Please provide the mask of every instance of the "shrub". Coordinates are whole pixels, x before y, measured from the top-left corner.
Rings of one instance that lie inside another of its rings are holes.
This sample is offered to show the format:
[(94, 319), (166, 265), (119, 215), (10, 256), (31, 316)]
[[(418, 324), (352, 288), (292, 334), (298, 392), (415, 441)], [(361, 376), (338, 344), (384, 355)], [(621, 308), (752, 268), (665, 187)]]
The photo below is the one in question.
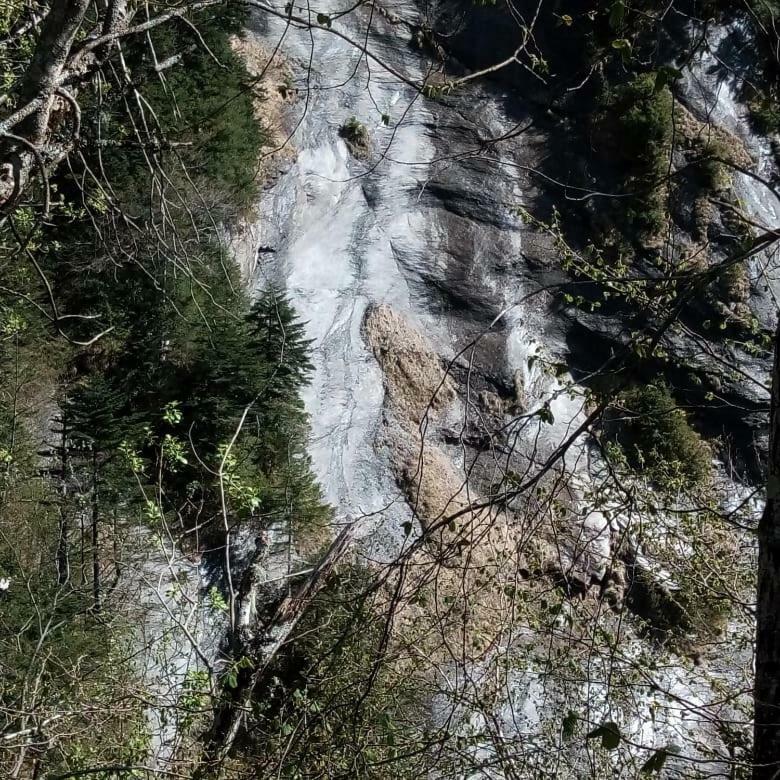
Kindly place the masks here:
[(671, 94), (667, 87), (658, 88), (656, 74), (651, 72), (639, 75), (626, 84), (616, 88), (608, 98), (607, 104), (619, 126), (618, 151), (635, 169), (655, 174), (665, 162), (671, 138), (671, 127), (673, 102)]
[(380, 651), (385, 621), (370, 595), (372, 572), (358, 565), (348, 565), (328, 582), (302, 619), (293, 641), (289, 643), (284, 659), (280, 654), (271, 671), (270, 684), (257, 701), (241, 759), (258, 770), (258, 776), (278, 776), (279, 768), (295, 767), (282, 774), (286, 777), (350, 777), (396, 779), (427, 776), (426, 745), (433, 741), (426, 732), (424, 690), (422, 682)]
[(662, 488), (674, 489), (693, 486), (703, 483), (709, 475), (711, 454), (709, 447), (690, 425), (684, 411), (678, 407), (668, 387), (661, 382), (633, 388), (623, 392), (619, 398), (619, 405), (622, 415), (618, 421), (617, 440), (622, 445), (630, 465), (648, 475), (650, 479)]
[(780, 2), (777, 0), (750, 0), (751, 9), (755, 12), (761, 21), (766, 24), (774, 25), (777, 17), (780, 13)]
[(757, 97), (749, 102), (750, 116), (757, 130), (761, 133), (768, 135), (777, 132), (780, 127), (780, 106), (777, 101), (765, 94)]
[(750, 281), (747, 269), (743, 263), (736, 263), (727, 267), (718, 277), (716, 291), (719, 299), (727, 303), (747, 303), (750, 295)]
[(731, 181), (730, 169), (720, 161), (732, 158), (732, 154), (723, 141), (716, 139), (707, 141), (702, 151), (704, 156), (698, 166), (703, 179), (703, 183), (706, 189), (717, 192), (726, 189)]
[(641, 233), (654, 234), (663, 226), (665, 210), (664, 205), (666, 189), (658, 183), (665, 173), (671, 139), (673, 99), (667, 86), (658, 86), (656, 74), (651, 72), (639, 75), (627, 83), (605, 93), (599, 127), (604, 139), (602, 154), (608, 154), (614, 162), (623, 163), (627, 172), (628, 188), (639, 192), (626, 209), (624, 214), (627, 227), (638, 229)]

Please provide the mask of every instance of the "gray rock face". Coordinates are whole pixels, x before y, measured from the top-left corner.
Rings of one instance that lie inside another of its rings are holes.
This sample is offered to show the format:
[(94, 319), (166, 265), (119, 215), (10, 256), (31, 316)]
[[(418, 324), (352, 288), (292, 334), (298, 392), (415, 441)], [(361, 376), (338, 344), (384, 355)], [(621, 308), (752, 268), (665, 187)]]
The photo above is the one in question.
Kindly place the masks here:
[[(369, 69), (360, 51), (322, 30), (311, 36), (266, 16), (256, 21), (256, 34), (273, 43), (284, 33), (284, 54), (292, 64), (300, 97), (288, 122), (298, 157), (259, 202), (258, 243), (276, 250), (259, 257), (258, 286), (271, 282), (284, 285), (314, 341), (314, 381), (305, 399), (312, 426), (311, 454), (326, 495), (341, 517), (359, 518), (363, 550), (374, 559), (390, 559), (405, 542), (404, 528), (415, 517), (386, 452), (393, 445), (385, 394), (391, 369), (397, 393), (404, 383), (365, 340), (367, 316), (378, 311), (401, 318), (410, 331), (426, 336), (426, 348), (449, 373), (453, 396), (449, 416), (426, 430), (444, 473), (454, 473), (481, 495), (493, 495), (497, 476), (523, 480), (564, 442), (588, 414), (587, 400), (567, 372), (578, 380), (614, 349), (621, 347), (642, 313), (616, 310), (597, 314), (566, 308), (543, 288), (566, 280), (553, 242), (523, 220), (520, 207), (535, 203), (547, 211), (561, 191), (541, 191), (538, 178), (527, 175), (562, 139), (549, 136), (549, 117), (537, 116), (535, 128), (514, 135), (534, 111), (503, 84), (471, 88), (431, 101), (373, 62)], [(766, 391), (766, 361), (719, 342), (675, 331), (663, 346), (687, 366), (674, 381), (703, 408), (706, 393), (714, 392), (723, 405), (708, 403), (698, 422), (710, 433), (731, 435), (743, 472), (758, 475)], [(614, 540), (619, 530), (608, 516), (591, 506), (590, 464), (599, 457), (582, 436), (571, 445), (549, 478), (560, 492), (561, 515), (551, 579), (563, 579), (568, 593), (592, 594), (602, 587), (613, 606), (622, 603), (625, 577), (615, 564)], [(419, 80), (437, 55), (409, 46), (411, 28), (425, 27), (412, 3), (401, 3), (378, 21), (372, 44), (391, 69)], [(500, 30), (505, 11), (439, 3), (440, 21), (455, 25), (463, 13), (484, 22), (450, 43), (464, 62), (473, 51), (495, 58), (505, 44)], [(372, 144), (362, 160), (351, 153), (339, 131), (353, 115), (366, 125)], [(677, 724), (667, 708), (650, 743), (678, 734), (701, 733), (701, 723)], [(357, 13), (347, 16), (339, 29), (358, 38), (366, 18)], [(540, 705), (535, 727), (540, 734), (559, 714)], [(673, 674), (676, 690), (692, 691), (679, 658)], [(544, 370), (544, 363), (564, 363), (561, 377)], [(522, 698), (520, 685), (507, 691), (507, 702)], [(625, 651), (639, 655), (648, 649), (640, 643)], [(509, 501), (508, 513), (528, 510)], [(680, 221), (694, 221), (692, 205)], [(592, 715), (606, 707), (601, 698)], [(724, 375), (723, 363), (736, 367)], [(705, 686), (696, 681), (697, 698)]]
[[(773, 332), (780, 284), (776, 251), (752, 260), (744, 282), (728, 291), (745, 299), (735, 302), (713, 288), (701, 292), (689, 303), (683, 316), (685, 327), (669, 333), (663, 344), (671, 359), (648, 367), (648, 377), (662, 374), (679, 392), (682, 401), (703, 412), (693, 419), (705, 434), (728, 442), (721, 452), (746, 480), (761, 482), (768, 396), (767, 380), (771, 356), (765, 349), (754, 354), (739, 347), (752, 316), (765, 331)], [(741, 101), (742, 77), (754, 56), (744, 22), (738, 19), (732, 25), (712, 28), (704, 48), (685, 71), (678, 85), (679, 96), (694, 116), (685, 122), (710, 121), (709, 134), (732, 148), (738, 161), (772, 181), (778, 177), (770, 143), (751, 132), (746, 108)], [(525, 137), (504, 147), (506, 158), (524, 167), (539, 164), (550, 173), (585, 186), (614, 173), (594, 168), (588, 173), (586, 147), (575, 160), (566, 154), (566, 145), (580, 143), (561, 126), (551, 125), (535, 106), (540, 99), (555, 102), (573, 77), (582, 43), (575, 32), (558, 23), (548, 31), (542, 18), (535, 29), (539, 49), (550, 55), (548, 86), (533, 85), (526, 68), (507, 68), (497, 75), (493, 88), (513, 117), (522, 115), (521, 105), (546, 133), (542, 140)], [(498, 5), (483, 7), (448, 0), (433, 5), (433, 25), (453, 59), (472, 71), (511, 54), (516, 46), (519, 14), (533, 15), (533, 7)], [(656, 326), (640, 312), (612, 307), (594, 313), (571, 307), (546, 308), (545, 342), (564, 355), (579, 378), (628, 342), (631, 332)], [(683, 175), (672, 199), (673, 245), (696, 253), (705, 240), (710, 264), (724, 261), (738, 246), (727, 214), (701, 197), (701, 184)], [(534, 288), (564, 281), (554, 246), (527, 233), (508, 273)], [(747, 175), (736, 173), (733, 184), (717, 196), (745, 206), (749, 217), (768, 228), (780, 224), (780, 202), (769, 188)], [(575, 245), (584, 245), (593, 233), (588, 229), (610, 223), (610, 203), (590, 198), (578, 211), (566, 211), (567, 229)], [(479, 199), (479, 181), (469, 178), (458, 190), (446, 189), (440, 193), (445, 207), (469, 220), (485, 220), (473, 210)], [(553, 186), (528, 192), (528, 183), (539, 181), (534, 175), (522, 182), (528, 201), (544, 214), (563, 192)], [(672, 52), (685, 49), (686, 41), (701, 34), (699, 30), (683, 29), (672, 19), (663, 43)], [(640, 257), (635, 270), (652, 278), (658, 272)], [(500, 238), (493, 237), (488, 250), (494, 257), (503, 254)], [(725, 320), (732, 323), (729, 333), (719, 332), (715, 323)], [(687, 160), (684, 148), (677, 154), (676, 165), (683, 166)], [(556, 167), (555, 158), (566, 158), (567, 168)], [(543, 163), (532, 149), (546, 149)], [(452, 224), (456, 236), (461, 226)]]

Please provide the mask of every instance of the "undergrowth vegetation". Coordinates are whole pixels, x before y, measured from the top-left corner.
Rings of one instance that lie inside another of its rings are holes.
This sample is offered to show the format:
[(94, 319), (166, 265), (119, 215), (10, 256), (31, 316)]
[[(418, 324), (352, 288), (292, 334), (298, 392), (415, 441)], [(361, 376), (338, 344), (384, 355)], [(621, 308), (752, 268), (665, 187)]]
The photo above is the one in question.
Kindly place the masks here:
[(665, 205), (666, 192), (662, 182), (669, 167), (670, 143), (672, 135), (672, 95), (664, 83), (659, 86), (658, 73), (651, 72), (637, 75), (627, 83), (608, 88), (602, 99), (604, 109), (597, 130), (603, 137), (595, 139), (601, 154), (610, 156), (610, 162), (626, 167), (628, 174), (624, 188), (633, 195), (624, 207), (625, 230), (653, 235), (663, 227), (666, 212)]
[(373, 573), (359, 564), (343, 567), (314, 603), (299, 626), (291, 651), (273, 670), (272, 683), (257, 702), (253, 720), (248, 726), (249, 742), (244, 757), (257, 767), (261, 774), (292, 778), (303, 777), (342, 776), (401, 779), (423, 775), (432, 757), (427, 732), (429, 727), (425, 689), (412, 670), (400, 662), (394, 649), (382, 655), (382, 640), (386, 620), (372, 585)]
[[(19, 760), (18, 772), (77, 772), (101, 765), (145, 762), (150, 746), (148, 711), (153, 692), (144, 691), (139, 656), (171, 653), (160, 636), (145, 648), (145, 611), (155, 592), (133, 596), (135, 569), (161, 539), (173, 539), (189, 555), (220, 555), (227, 535), (244, 525), (255, 533), (271, 522), (308, 529), (328, 520), (305, 450), (306, 420), (299, 394), (311, 369), (302, 325), (282, 293), (270, 288), (251, 303), (224, 241), (224, 230), (246, 213), (259, 191), (255, 171), (264, 136), (253, 118), (249, 75), (227, 40), (243, 23), (243, 15), (216, 13), (201, 21), (202, 38), (189, 23), (178, 21), (126, 46), (125, 63), (144, 92), (96, 78), (82, 96), (82, 150), (50, 180), (51, 212), (44, 216), (35, 191), (0, 226), (0, 396), (0, 561), (2, 638), (0, 642), (0, 718), (6, 738), (0, 751), (0, 774)], [(15, 23), (14, 11), (4, 5), (0, 25), (6, 32)], [(38, 729), (46, 737), (18, 753)], [(150, 131), (146, 144), (139, 144), (139, 126)], [(12, 69), (3, 78), (14, 85)]]
[(642, 472), (660, 486), (671, 490), (682, 487), (700, 485), (710, 476), (712, 455), (709, 447), (691, 426), (684, 410), (679, 407), (667, 386), (661, 382), (641, 385), (622, 392), (618, 399), (618, 411), (615, 423), (617, 430), (616, 438), (621, 445), (632, 467)]

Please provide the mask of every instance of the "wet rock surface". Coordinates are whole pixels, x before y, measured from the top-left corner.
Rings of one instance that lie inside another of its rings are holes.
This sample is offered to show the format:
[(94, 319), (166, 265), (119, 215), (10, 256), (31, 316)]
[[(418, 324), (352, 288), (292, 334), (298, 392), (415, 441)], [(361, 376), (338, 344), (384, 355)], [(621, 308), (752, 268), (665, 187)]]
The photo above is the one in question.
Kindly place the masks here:
[[(537, 550), (515, 567), (540, 574), (571, 597), (595, 600), (600, 593), (613, 610), (628, 602), (639, 611), (631, 577), (618, 550), (621, 529), (601, 512), (588, 509), (590, 443), (582, 436), (546, 479), (560, 505), (555, 517), (538, 518), (539, 502), (532, 498), (500, 500), (498, 513), (470, 513), (471, 503), (498, 496), (539, 468), (588, 413), (584, 395), (564, 393), (568, 375), (578, 382), (626, 345), (632, 330), (653, 325), (639, 312), (616, 307), (595, 312), (567, 305), (545, 288), (568, 281), (554, 240), (524, 219), (522, 208), (535, 204), (546, 215), (564, 193), (527, 174), (566, 141), (564, 121), (534, 107), (542, 97), (526, 101), (505, 81), (428, 101), (393, 77), (369, 78), (356, 52), (332, 37), (324, 38), (308, 72), (309, 40), (290, 34), (285, 53), (294, 64), (294, 85), (306, 98), (291, 109), (288, 128), (295, 131), (296, 160), (260, 202), (259, 242), (275, 250), (262, 256), (257, 283), (284, 285), (314, 341), (315, 376), (305, 401), (313, 426), (311, 455), (327, 496), (341, 516), (361, 519), (364, 549), (375, 559), (391, 558), (409, 535), (423, 532), (449, 513), (462, 513), (472, 530), (487, 529), (488, 550), (518, 548), (526, 532), (515, 518), (531, 518)], [(663, 343), (672, 360), (644, 367), (648, 374), (664, 374), (680, 392), (700, 430), (726, 440), (723, 450), (746, 479), (759, 478), (765, 426), (767, 355), (753, 356), (723, 339), (694, 329), (670, 334)], [(419, 78), (447, 52), (410, 44), (409, 25), (422, 30), (424, 21), (411, 3), (402, 3), (379, 22), (377, 45), (391, 66)], [(722, 212), (681, 186), (675, 236), (688, 248), (710, 243), (708, 262), (718, 262), (730, 244), (716, 245), (726, 225)], [(467, 55), (480, 50), (474, 35), (491, 37), (490, 58), (502, 49), (494, 37), (501, 17), (492, 10), (453, 5), (457, 12), (487, 23), (450, 42), (455, 69), (480, 65)], [(350, 115), (361, 118), (371, 139), (371, 148), (357, 156), (339, 130)], [(587, 205), (572, 222), (585, 238), (599, 216), (598, 206)], [(691, 105), (684, 127), (693, 154), (704, 126)], [(548, 362), (560, 362), (568, 373), (558, 380), (534, 363), (538, 348)], [(265, 18), (255, 32), (269, 41), (279, 38), (284, 25)], [(771, 317), (751, 286), (750, 303)], [(511, 133), (529, 119), (535, 122), (526, 133)], [(735, 136), (727, 126), (717, 137), (722, 143)], [(691, 312), (690, 323), (705, 319), (704, 309)], [(744, 164), (745, 143), (732, 145)], [(484, 602), (493, 609), (499, 601), (493, 593)], [(459, 537), (436, 535), (442, 545)], [(738, 368), (724, 373), (724, 363)]]

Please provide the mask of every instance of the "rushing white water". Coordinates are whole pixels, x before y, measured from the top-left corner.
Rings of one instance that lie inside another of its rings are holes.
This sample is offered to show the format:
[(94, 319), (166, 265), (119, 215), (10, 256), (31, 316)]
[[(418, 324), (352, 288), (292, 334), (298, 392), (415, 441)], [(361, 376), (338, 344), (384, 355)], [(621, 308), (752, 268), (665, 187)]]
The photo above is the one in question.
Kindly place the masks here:
[(182, 721), (190, 716), (181, 706), (180, 697), (188, 686), (201, 687), (196, 677), (216, 658), (224, 628), (224, 621), (210, 604), (204, 588), (209, 578), (197, 555), (189, 558), (182, 554), (173, 538), (165, 533), (154, 532), (141, 525), (127, 541), (128, 559), (125, 563), (121, 588), (123, 595), (138, 613), (132, 644), (141, 650), (134, 655), (137, 671), (145, 686), (145, 698), (149, 703), (146, 710), (150, 743), (149, 752), (149, 767), (154, 770), (164, 770), (176, 757), (182, 734)]
[[(744, 82), (738, 67), (751, 59), (750, 48), (754, 45), (746, 23), (739, 20), (729, 25), (717, 26), (709, 30), (704, 43), (688, 68), (684, 71), (681, 83), (683, 95), (699, 116), (728, 131), (742, 141), (755, 162), (754, 173), (770, 184), (776, 183), (776, 168), (772, 146), (768, 139), (751, 131), (750, 111), (741, 99)], [(745, 172), (735, 172), (734, 185), (737, 196), (749, 218), (754, 221), (756, 230), (772, 230), (780, 226), (780, 199), (765, 183)], [(780, 294), (780, 263), (776, 248), (753, 260), (751, 271), (756, 283), (754, 301), (763, 325), (772, 328)], [(762, 306), (760, 300), (763, 296), (769, 298), (769, 304)]]
[[(333, 35), (287, 30), (283, 50), (285, 58), (297, 69), (300, 117), (290, 142), (298, 153), (294, 165), (261, 204), (261, 242), (276, 249), (273, 263), (260, 269), (260, 283), (275, 282), (285, 287), (313, 342), (314, 376), (304, 398), (311, 421), (311, 456), (327, 500), (349, 519), (382, 512), (385, 527), (393, 516), (398, 491), (384, 465), (373, 450), (373, 442), (383, 400), (382, 375), (361, 337), (361, 324), (368, 304), (387, 302), (405, 312), (411, 309), (409, 291), (395, 253), (421, 254), (427, 239), (427, 227), (414, 206), (427, 173), (424, 163), (434, 155), (425, 127), (428, 115), (405, 86), (376, 67), (368, 68), (359, 51)], [(365, 177), (358, 175), (365, 167), (355, 163), (338, 129), (352, 117), (367, 127), (376, 149), (383, 151), (387, 159)], [(261, 35), (271, 44), (285, 33), (285, 23), (267, 16)], [(382, 124), (382, 114), (393, 117), (393, 129)], [(400, 112), (405, 112), (403, 124), (396, 127)], [(308, 72), (302, 66), (311, 60)]]
[[(432, 305), (423, 280), (443, 280), (449, 272), (451, 241), (461, 239), (472, 247), (474, 264), (458, 293), (506, 312), (502, 326), (506, 335), (507, 372), (523, 372), (527, 401), (532, 407), (550, 403), (555, 423), (543, 427), (549, 449), (561, 443), (582, 415), (582, 401), (563, 392), (563, 386), (528, 363), (544, 324), (531, 321), (527, 308), (515, 305), (524, 292), (521, 285), (491, 271), (498, 262), (506, 265), (520, 254), (522, 223), (510, 210), (521, 200), (517, 172), (499, 156), (490, 163), (490, 180), (460, 180), (456, 157), (470, 141), (454, 134), (455, 146), (442, 141), (442, 128), (464, 119), (457, 111), (422, 99), (417, 91), (363, 56), (358, 48), (327, 32), (287, 29), (284, 21), (266, 16), (257, 31), (269, 47), (284, 35), (282, 53), (297, 71), (298, 117), (290, 142), (297, 154), (296, 161), (260, 203), (259, 243), (274, 249), (272, 260), (260, 267), (259, 285), (271, 282), (285, 286), (313, 341), (314, 377), (305, 399), (312, 425), (311, 455), (326, 498), (347, 518), (382, 513), (363, 532), (394, 535), (406, 510), (388, 466), (374, 448), (376, 431), (382, 420), (382, 374), (361, 338), (361, 325), (367, 306), (386, 302), (426, 333), (446, 359), (457, 349), (457, 315)], [(423, 78), (423, 59), (408, 45), (406, 27), (383, 29), (381, 18), (373, 24), (384, 32), (371, 41), (380, 59), (415, 80)], [(455, 183), (457, 197), (476, 211), (471, 199), (499, 224), (482, 224), (478, 213), (452, 236), (453, 222), (447, 207), (431, 208), (425, 189), (436, 176)], [(338, 129), (353, 116), (368, 128), (373, 147), (368, 161), (354, 160)], [(499, 107), (499, 101), (481, 96), (482, 110), (478, 120), (484, 135), (500, 135), (514, 126)], [(360, 39), (366, 19), (355, 23), (353, 13), (340, 29)], [(412, 20), (418, 12), (411, 6), (402, 10)]]
[[(527, 290), (512, 273), (512, 263), (521, 256), (523, 225), (511, 210), (522, 197), (511, 161), (498, 151), (486, 174), (451, 159), (470, 145), (468, 138), (452, 131), (452, 124), (465, 121), (456, 108), (426, 101), (411, 87), (362, 55), (360, 49), (328, 31), (300, 31), (271, 15), (262, 16), (253, 32), (272, 49), (281, 38), (281, 52), (294, 72), (298, 96), (289, 144), (295, 149), (295, 161), (259, 202), (258, 244), (272, 249), (259, 265), (257, 285), (275, 284), (285, 288), (313, 341), (314, 376), (304, 398), (312, 429), (310, 453), (327, 500), (336, 508), (341, 521), (360, 518), (365, 550), (385, 556), (403, 536), (400, 527), (410, 514), (388, 463), (376, 447), (376, 435), (383, 421), (383, 375), (361, 336), (362, 321), (369, 305), (387, 303), (427, 334), (442, 356), (449, 357), (495, 313), (507, 309), (499, 326), (504, 353), (498, 357), (507, 376), (519, 372), (528, 411), (548, 404), (552, 416), (528, 432), (529, 440), (543, 442), (543, 455), (561, 444), (585, 417), (582, 396), (568, 390), (569, 376), (555, 377), (541, 370), (542, 360), (532, 360), (540, 347), (548, 359), (564, 348), (545, 336), (545, 326), (530, 303), (518, 305)], [(627, 713), (628, 729), (638, 742), (661, 747), (675, 740), (692, 744), (701, 737), (713, 693), (706, 671), (696, 675), (677, 658), (653, 676), (662, 689), (637, 700), (635, 713)], [(510, 679), (497, 716), (503, 738), (532, 740), (544, 725), (557, 724), (571, 690), (559, 692), (532, 667)], [(745, 131), (744, 113), (734, 84), (719, 77), (719, 64), (712, 53), (728, 35), (724, 32), (698, 60), (686, 78), (689, 99), (707, 110), (715, 121), (743, 136), (758, 159), (767, 160), (767, 147)], [(378, 21), (372, 45), (384, 62), (418, 80), (423, 74), (423, 59), (406, 44), (407, 28)], [(593, 571), (601, 572), (610, 556), (610, 525), (601, 512), (581, 510), (577, 558), (587, 545)], [(190, 668), (200, 668), (191, 650), (176, 650), (183, 634), (179, 631), (172, 656), (156, 666), (160, 687), (172, 683), (165, 700), (174, 704)], [(777, 225), (778, 205), (753, 178), (743, 175), (737, 184), (754, 219)], [(487, 135), (499, 135), (513, 126), (497, 97), (480, 96), (479, 129)], [(338, 130), (353, 117), (368, 128), (372, 149), (366, 160), (354, 159)], [(580, 475), (572, 481), (575, 491), (588, 485), (588, 446), (583, 438), (566, 454), (565, 466)], [(594, 722), (610, 713), (607, 689), (588, 681), (580, 695)], [(153, 631), (188, 603), (165, 589), (149, 625)], [(429, 288), (446, 283), (457, 295), (465, 311), (439, 304)], [(473, 265), (453, 270), (454, 242), (473, 256)], [(162, 753), (168, 756), (177, 728), (160, 722)], [(431, 202), (427, 192), (435, 185), (448, 187), (454, 202)], [(338, 30), (361, 37), (357, 13), (346, 16)], [(640, 654), (644, 645), (638, 640), (623, 652)], [(530, 638), (512, 650), (522, 654), (529, 648)], [(410, 5), (403, 13), (413, 19), (417, 11)], [(202, 575), (194, 565), (189, 577), (199, 579)], [(477, 319), (477, 307), (490, 313)], [(159, 576), (160, 565), (146, 575)], [(317, 11), (329, 13), (327, 2)]]

